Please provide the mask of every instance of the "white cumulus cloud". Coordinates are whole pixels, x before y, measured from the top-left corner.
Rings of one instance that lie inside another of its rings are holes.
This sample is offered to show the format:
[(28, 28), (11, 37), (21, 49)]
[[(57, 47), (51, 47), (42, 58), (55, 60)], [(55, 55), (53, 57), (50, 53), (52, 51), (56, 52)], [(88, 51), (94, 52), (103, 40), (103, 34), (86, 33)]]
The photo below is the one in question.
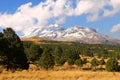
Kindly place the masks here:
[[(45, 0), (47, 1), (41, 2), (37, 5), (32, 5), (32, 3), (31, 2), (24, 4), (19, 7), (18, 8), (13, 14), (10, 14), (6, 12), (4, 13), (0, 13), (0, 27), (4, 27), (3, 28), (7, 27), (11, 27), (17, 31), (21, 31), (25, 34), (33, 28), (36, 27), (43, 27), (47, 26), (50, 20), (53, 20), (53, 23), (61, 24), (65, 23), (67, 17), (72, 16), (80, 16), (84, 14), (86, 14), (86, 17), (87, 21), (95, 21), (99, 19), (101, 17), (107, 17), (115, 14), (120, 12), (120, 0)], [(112, 7), (112, 10), (106, 9), (105, 6), (109, 6)], [(73, 1), (75, 1), (76, 4), (73, 4)]]
[(108, 10), (110, 9), (106, 9), (104, 12), (104, 16), (113, 16), (117, 13), (120, 13), (120, 0), (111, 0), (108, 2), (108, 6), (109, 6), (113, 9)]
[(111, 32), (115, 32), (120, 31), (120, 24), (116, 24), (118, 25), (114, 25), (111, 30)]

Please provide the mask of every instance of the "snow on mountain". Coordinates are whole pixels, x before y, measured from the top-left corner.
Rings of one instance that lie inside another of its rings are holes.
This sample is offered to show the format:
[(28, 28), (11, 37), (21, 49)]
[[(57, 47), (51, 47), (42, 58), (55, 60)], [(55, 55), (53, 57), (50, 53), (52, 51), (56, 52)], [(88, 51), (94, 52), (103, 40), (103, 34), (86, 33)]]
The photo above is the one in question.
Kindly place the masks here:
[(35, 28), (31, 30), (31, 32), (25, 34), (23, 37), (27, 37), (36, 36), (50, 39), (60, 41), (73, 41), (78, 42), (93, 43), (101, 43), (110, 42), (114, 40), (114, 39), (108, 37), (104, 35), (99, 34), (95, 29), (82, 27), (80, 26), (76, 26), (68, 28), (65, 28), (60, 26), (56, 24), (52, 25), (47, 26), (49, 27), (41, 28)]

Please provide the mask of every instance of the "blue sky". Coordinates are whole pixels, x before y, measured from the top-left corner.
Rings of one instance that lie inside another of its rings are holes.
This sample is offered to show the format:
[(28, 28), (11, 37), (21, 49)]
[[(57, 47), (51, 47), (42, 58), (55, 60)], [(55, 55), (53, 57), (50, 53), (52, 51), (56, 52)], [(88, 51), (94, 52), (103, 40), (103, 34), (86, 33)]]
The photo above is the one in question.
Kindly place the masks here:
[(0, 0), (0, 31), (2, 31), (2, 29), (8, 27), (12, 27), (20, 36), (20, 32), (21, 33), (25, 34), (29, 32), (29, 29), (31, 29), (35, 27), (45, 27), (49, 25), (50, 24), (58, 24), (64, 27), (71, 27), (77, 25), (85, 27), (89, 27), (98, 30), (99, 33), (107, 35), (114, 37), (120, 38), (120, 0), (21, 0), (9, 0), (11, 1), (5, 0)]

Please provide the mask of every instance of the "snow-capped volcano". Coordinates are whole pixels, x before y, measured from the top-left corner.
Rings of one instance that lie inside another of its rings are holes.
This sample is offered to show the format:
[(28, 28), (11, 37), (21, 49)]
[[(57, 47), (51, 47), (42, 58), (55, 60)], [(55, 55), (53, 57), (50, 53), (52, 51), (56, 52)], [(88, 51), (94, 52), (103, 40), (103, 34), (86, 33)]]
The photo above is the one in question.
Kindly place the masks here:
[(46, 38), (53, 40), (62, 41), (73, 41), (89, 43), (102, 43), (109, 42), (113, 41), (113, 39), (108, 37), (104, 35), (99, 34), (95, 29), (82, 27), (80, 26), (76, 26), (68, 28), (65, 28), (60, 26), (56, 24), (52, 25), (51, 25), (47, 27), (43, 28), (35, 28), (30, 31), (32, 32), (28, 32), (30, 33), (24, 35), (23, 37), (27, 37), (36, 36)]

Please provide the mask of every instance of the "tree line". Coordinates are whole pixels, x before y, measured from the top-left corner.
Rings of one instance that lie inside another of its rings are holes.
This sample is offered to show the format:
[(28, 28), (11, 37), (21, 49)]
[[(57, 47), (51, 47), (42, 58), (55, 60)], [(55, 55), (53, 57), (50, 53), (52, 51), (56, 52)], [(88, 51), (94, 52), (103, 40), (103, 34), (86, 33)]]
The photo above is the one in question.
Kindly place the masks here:
[[(75, 44), (77, 43), (68, 44), (64, 43), (60, 44), (61, 43), (55, 44), (51, 43), (47, 44), (34, 44), (33, 42), (27, 41), (25, 43), (24, 41), (25, 52), (28, 58), (28, 61), (34, 64), (37, 64), (42, 67), (46, 69), (55, 67), (53, 66), (55, 65), (60, 66), (64, 65), (65, 62), (67, 62), (69, 66), (76, 65), (80, 68), (87, 63), (90, 63), (92, 67), (92, 68), (96, 70), (97, 68), (95, 67), (100, 66), (101, 66), (105, 65), (106, 67), (105, 69), (108, 71), (119, 71), (120, 69), (119, 64), (118, 66), (118, 61), (120, 58), (120, 45), (116, 45), (102, 44)], [(84, 57), (88, 57), (93, 58), (91, 61), (88, 61), (87, 58), (82, 58)], [(100, 67), (99, 69), (101, 70), (104, 68)], [(32, 58), (29, 57), (33, 57), (34, 59), (33, 61)], [(98, 58), (94, 58), (95, 56)], [(32, 53), (28, 52), (31, 51)], [(100, 60), (96, 59), (99, 58)], [(104, 60), (107, 59), (107, 61)], [(39, 57), (38, 55), (39, 52)], [(33, 53), (34, 52), (36, 53)], [(32, 56), (33, 55), (35, 56)], [(115, 63), (117, 64), (114, 64)]]

